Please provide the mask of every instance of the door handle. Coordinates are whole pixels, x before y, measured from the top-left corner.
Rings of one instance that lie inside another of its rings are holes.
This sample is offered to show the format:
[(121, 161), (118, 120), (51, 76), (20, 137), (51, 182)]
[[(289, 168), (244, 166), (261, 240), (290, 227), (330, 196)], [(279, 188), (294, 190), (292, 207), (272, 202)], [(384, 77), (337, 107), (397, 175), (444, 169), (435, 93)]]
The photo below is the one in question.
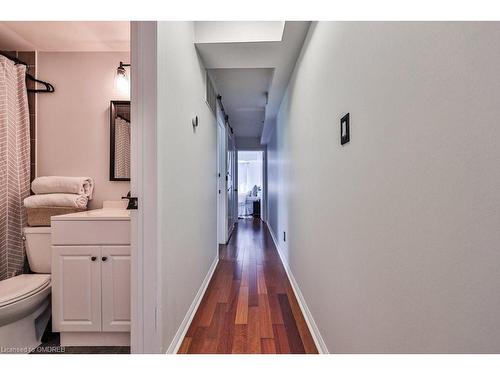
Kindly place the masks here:
[(96, 256), (92, 256), (91, 259), (91, 261), (96, 261), (97, 257)]
[(121, 197), (121, 199), (128, 199), (128, 203), (127, 210), (138, 209), (138, 199), (137, 197), (133, 197), (131, 196), (131, 192), (129, 191), (126, 197)]
[(105, 255), (103, 258), (102, 256), (102, 261), (104, 261), (104, 263), (107, 259), (107, 258)]

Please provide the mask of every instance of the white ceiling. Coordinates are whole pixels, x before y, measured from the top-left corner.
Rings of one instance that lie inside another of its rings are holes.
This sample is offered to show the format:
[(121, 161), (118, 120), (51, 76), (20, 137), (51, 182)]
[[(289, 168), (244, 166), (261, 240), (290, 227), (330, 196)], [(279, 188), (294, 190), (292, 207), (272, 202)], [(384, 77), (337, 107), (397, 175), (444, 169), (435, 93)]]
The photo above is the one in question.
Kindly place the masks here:
[(218, 43), (241, 42), (262, 42), (281, 41), (283, 34), (285, 22), (281, 21), (247, 21), (243, 22), (237, 21), (199, 21), (195, 23), (195, 43)]
[[(240, 37), (245, 33), (239, 33), (239, 42), (221, 42), (224, 38), (219, 31), (225, 28), (219, 26), (217, 32), (210, 32), (206, 30), (204, 35), (196, 35), (196, 47), (207, 69), (211, 72), (216, 72), (213, 76), (215, 85), (219, 94), (221, 94), (223, 103), (229, 117), (229, 121), (237, 137), (260, 137), (262, 143), (268, 143), (284, 93), (302, 46), (309, 27), (310, 22), (285, 22), (282, 39), (278, 41), (269, 41), (269, 34), (261, 33), (262, 41), (256, 41), (258, 33), (253, 33), (249, 42)], [(234, 30), (238, 23), (242, 24), (242, 28), (248, 34), (249, 25), (245, 22), (232, 22), (231, 28)], [(262, 108), (257, 108), (265, 98), (264, 91), (269, 91), (269, 103)], [(225, 22), (211, 22), (213, 28), (219, 23)], [(259, 124), (263, 115), (264, 125)], [(213, 35), (214, 40), (210, 40), (209, 35)], [(204, 25), (205, 29), (209, 29), (209, 25)], [(253, 113), (244, 113), (243, 109)], [(256, 22), (260, 24), (265, 22)]]
[(269, 68), (238, 68), (234, 69), (215, 69), (209, 70), (209, 74), (217, 84), (217, 89), (221, 94), (225, 110), (230, 119), (230, 123), (234, 130), (236, 135), (242, 137), (259, 137), (262, 132), (265, 117), (266, 97), (266, 93), (269, 89), (273, 75), (273, 69)]
[(2, 21), (0, 25), (0, 50), (33, 51), (31, 50), (45, 51), (130, 51), (130, 21), (79, 21), (75, 22), (57, 21)]

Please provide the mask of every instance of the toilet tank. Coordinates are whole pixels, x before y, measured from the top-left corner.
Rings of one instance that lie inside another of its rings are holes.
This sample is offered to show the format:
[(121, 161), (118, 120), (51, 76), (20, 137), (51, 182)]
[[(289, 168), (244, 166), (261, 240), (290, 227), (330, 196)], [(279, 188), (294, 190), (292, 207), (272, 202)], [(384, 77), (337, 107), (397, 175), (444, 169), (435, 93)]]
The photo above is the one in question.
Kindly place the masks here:
[(24, 230), (25, 247), (30, 268), (34, 273), (40, 273), (51, 274), (51, 227), (25, 227)]

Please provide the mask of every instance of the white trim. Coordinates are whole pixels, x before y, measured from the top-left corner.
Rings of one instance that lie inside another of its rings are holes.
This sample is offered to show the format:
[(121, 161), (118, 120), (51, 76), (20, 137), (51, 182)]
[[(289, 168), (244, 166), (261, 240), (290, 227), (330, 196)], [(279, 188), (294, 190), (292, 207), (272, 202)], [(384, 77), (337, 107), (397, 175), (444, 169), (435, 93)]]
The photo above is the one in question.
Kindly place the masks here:
[(217, 256), (213, 262), (204, 280), (184, 318), (180, 326), (166, 352), (166, 354), (176, 354), (180, 347), (190, 325), (196, 313), (205, 293), (214, 273), (219, 261), (218, 251)]
[(131, 26), (131, 63), (134, 68), (131, 71), (131, 115), (132, 119), (131, 136), (131, 194), (139, 197), (139, 209), (131, 211), (131, 353), (161, 353), (161, 322), (155, 318), (159, 316), (158, 305), (160, 292), (159, 287), (159, 253), (157, 243), (157, 161), (156, 148), (157, 110), (157, 56), (157, 26), (156, 22), (132, 21)]
[(319, 353), (322, 354), (329, 354), (328, 349), (323, 339), (311, 313), (304, 298), (296, 281), (290, 268), (288, 263), (286, 262), (272, 228), (268, 224), (268, 228), (283, 265), (296, 297), (300, 308)]
[(130, 345), (130, 332), (60, 332), (60, 344), (62, 347), (83, 346), (126, 346)]

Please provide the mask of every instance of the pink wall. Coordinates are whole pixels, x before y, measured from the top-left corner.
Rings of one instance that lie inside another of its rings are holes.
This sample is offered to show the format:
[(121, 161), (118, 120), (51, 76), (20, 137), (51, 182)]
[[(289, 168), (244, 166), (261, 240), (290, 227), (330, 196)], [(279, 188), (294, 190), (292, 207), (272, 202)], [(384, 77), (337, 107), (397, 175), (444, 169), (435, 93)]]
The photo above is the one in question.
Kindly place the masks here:
[(110, 100), (126, 100), (130, 99), (114, 91), (114, 74), (120, 61), (129, 62), (129, 52), (39, 52), (37, 63), (38, 77), (52, 83), (57, 90), (53, 94), (38, 94), (37, 113), (37, 176), (50, 175), (89, 176), (95, 180), (95, 197), (89, 204), (89, 208), (101, 208), (103, 200), (117, 200), (129, 191), (129, 182), (109, 181), (109, 108)]

